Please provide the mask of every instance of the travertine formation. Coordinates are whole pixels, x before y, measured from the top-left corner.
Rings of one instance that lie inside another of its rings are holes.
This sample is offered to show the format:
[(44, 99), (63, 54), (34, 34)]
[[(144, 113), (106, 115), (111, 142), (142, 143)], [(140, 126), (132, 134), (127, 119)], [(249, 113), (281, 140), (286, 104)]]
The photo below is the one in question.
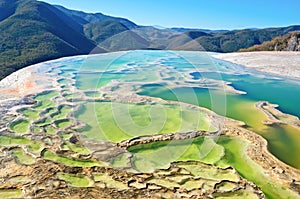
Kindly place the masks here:
[(300, 59), (300, 52), (275, 51), (268, 51), (266, 52), (247, 52), (233, 53), (219, 54), (213, 55), (213, 57), (224, 60), (241, 65), (259, 71), (276, 75), (300, 79), (300, 65), (299, 67)]
[[(152, 172), (140, 172), (134, 164), (136, 154), (130, 150), (131, 147), (167, 141), (178, 141), (191, 140), (201, 137), (212, 137), (223, 136), (246, 141), (245, 151), (239, 149), (242, 154), (258, 165), (258, 170), (262, 170), (265, 176), (293, 197), (299, 196), (300, 190), (300, 171), (289, 166), (276, 159), (268, 150), (266, 141), (260, 136), (253, 132), (243, 128), (244, 123), (220, 116), (209, 110), (193, 105), (151, 97), (137, 95), (133, 88), (139, 87), (140, 83), (128, 83), (113, 81), (98, 90), (88, 92), (99, 92), (99, 96), (93, 97), (86, 95), (84, 91), (76, 90), (72, 77), (57, 81), (54, 77), (37, 75), (34, 67), (27, 70), (31, 74), (35, 74), (34, 80), (30, 74), (22, 80), (20, 75), (16, 74), (17, 80), (9, 89), (7, 82), (14, 82), (11, 77), (2, 82), (3, 99), (0, 104), (0, 198), (15, 198), (19, 197), (44, 198), (215, 198), (230, 197), (253, 198), (265, 198), (265, 194), (262, 189), (249, 180), (242, 177), (235, 167), (225, 165), (224, 161), (218, 164), (201, 162), (194, 160), (170, 162), (168, 168), (158, 168)], [(211, 124), (214, 127), (212, 131), (204, 131), (198, 130), (186, 132), (174, 132), (165, 134), (147, 135), (135, 137), (117, 143), (107, 140), (97, 140), (89, 139), (75, 130), (87, 127), (73, 115), (79, 108), (83, 100), (87, 101), (128, 103), (142, 105), (149, 104), (176, 105), (205, 113)], [(284, 123), (299, 127), (299, 119), (282, 113), (266, 102), (262, 102), (256, 105), (261, 110), (269, 117), (269, 123)], [(31, 86), (22, 87), (22, 93), (17, 88), (25, 82), (32, 82)], [(228, 85), (225, 87), (234, 93), (240, 93)], [(35, 89), (41, 77), (44, 83), (39, 84), (40, 89)], [(223, 153), (221, 158), (231, 155)], [(47, 92), (40, 93), (41, 89)], [(67, 86), (72, 92), (67, 90)]]

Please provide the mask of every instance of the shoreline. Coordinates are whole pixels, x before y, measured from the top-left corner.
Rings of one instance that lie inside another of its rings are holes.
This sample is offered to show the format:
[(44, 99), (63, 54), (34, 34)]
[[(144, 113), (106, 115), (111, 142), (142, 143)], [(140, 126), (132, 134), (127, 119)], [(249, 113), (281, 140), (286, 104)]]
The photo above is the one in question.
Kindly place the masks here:
[(278, 105), (272, 104), (267, 101), (260, 101), (256, 103), (256, 108), (257, 108), (263, 112), (267, 117), (268, 119), (262, 122), (267, 125), (278, 124), (283, 124), (292, 126), (300, 130), (300, 121), (298, 117), (293, 115), (287, 114), (282, 112), (277, 109)]
[(300, 78), (300, 65), (299, 67), (300, 59), (300, 52), (278, 51), (259, 51), (255, 52), (245, 52), (223, 53), (211, 55), (214, 58), (230, 62), (236, 64), (241, 65), (247, 68), (266, 73), (278, 76), (296, 79), (299, 80)]

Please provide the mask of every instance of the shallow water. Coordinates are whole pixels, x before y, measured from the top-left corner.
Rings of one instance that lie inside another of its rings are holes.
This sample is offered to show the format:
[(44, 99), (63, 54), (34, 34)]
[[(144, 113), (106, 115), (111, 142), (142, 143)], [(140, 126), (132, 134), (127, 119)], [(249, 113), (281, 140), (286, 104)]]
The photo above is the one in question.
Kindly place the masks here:
[[(180, 101), (208, 108), (221, 115), (245, 122), (250, 130), (252, 130), (266, 138), (269, 144), (270, 151), (277, 157), (283, 161), (295, 167), (300, 169), (300, 157), (298, 153), (300, 150), (300, 132), (292, 127), (284, 125), (265, 126), (261, 121), (267, 118), (262, 112), (255, 108), (255, 103), (261, 100), (268, 101), (279, 105), (279, 109), (284, 112), (290, 114), (300, 117), (300, 107), (299, 105), (300, 91), (299, 87), (300, 81), (281, 78), (249, 70), (237, 65), (211, 58), (208, 53), (194, 52), (154, 51), (130, 51), (99, 55), (88, 56), (67, 61), (63, 60), (59, 68), (63, 77), (68, 75), (66, 73), (74, 74), (75, 87), (81, 90), (94, 90), (106, 85), (113, 80), (123, 82), (130, 82), (142, 85), (141, 88), (136, 88), (139, 94), (170, 100)], [(246, 95), (232, 94), (226, 91), (224, 82), (230, 82), (233, 87), (237, 90), (246, 92)], [(208, 85), (210, 89), (199, 86)]]
[[(150, 86), (144, 86), (139, 94), (144, 95), (163, 98), (161, 99), (180, 101), (193, 104), (210, 109), (217, 113), (246, 123), (249, 130), (252, 130), (261, 135), (268, 141), (270, 151), (277, 157), (283, 161), (299, 169), (300, 169), (300, 158), (299, 154), (300, 148), (300, 133), (298, 129), (285, 125), (278, 125), (268, 126), (263, 124), (262, 121), (267, 118), (262, 112), (255, 107), (256, 101), (252, 98), (256, 97), (261, 100), (267, 100), (255, 95), (252, 91), (250, 95), (234, 95), (223, 93), (216, 91), (209, 91), (208, 89), (194, 88), (176, 88), (171, 90), (161, 85)], [(298, 108), (295, 95), (291, 95), (291, 102), (286, 98), (285, 110), (292, 110), (293, 106)], [(272, 99), (270, 94), (267, 98), (281, 105), (280, 101), (274, 95)], [(195, 101), (195, 94), (197, 99)]]

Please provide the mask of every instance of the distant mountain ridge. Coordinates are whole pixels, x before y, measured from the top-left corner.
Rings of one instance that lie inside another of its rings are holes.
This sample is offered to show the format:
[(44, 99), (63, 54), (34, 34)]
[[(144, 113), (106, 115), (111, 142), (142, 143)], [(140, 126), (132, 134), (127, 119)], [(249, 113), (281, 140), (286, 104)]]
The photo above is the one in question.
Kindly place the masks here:
[(241, 52), (260, 51), (300, 51), (300, 31), (294, 31), (296, 32), (291, 32), (285, 35), (276, 37), (274, 38), (270, 41), (263, 42), (262, 44), (255, 45), (246, 49), (240, 49)]
[(4, 16), (2, 13), (0, 24), (0, 70), (1, 68), (0, 78), (3, 78), (7, 75), (25, 66), (47, 60), (67, 56), (79, 54), (87, 54), (93, 51), (99, 53), (106, 51), (100, 48), (92, 41), (76, 30), (79, 27), (76, 21), (75, 21), (54, 7), (46, 3), (33, 0), (0, 0), (0, 10), (10, 10), (10, 12), (6, 12)]
[(55, 7), (69, 16), (82, 25), (84, 25), (90, 23), (100, 22), (107, 21), (116, 21), (121, 23), (129, 29), (137, 28), (139, 26), (129, 20), (124, 18), (108, 16), (101, 13), (86, 13), (81, 11), (71, 10), (68, 9), (58, 5), (54, 5), (54, 7)]
[(92, 14), (79, 11), (70, 10), (61, 6), (53, 5), (34, 0), (0, 0), (0, 79), (25, 66), (48, 60), (66, 56), (94, 53), (100, 53), (113, 51), (143, 49), (170, 50), (201, 50), (221, 52), (231, 52), (250, 47), (257, 44), (272, 40), (274, 37), (281, 36), (293, 31), (300, 30), (300, 26), (294, 26), (279, 28), (236, 30), (232, 31), (226, 30), (191, 29), (183, 28), (162, 29), (149, 26), (140, 26), (127, 19), (123, 18), (108, 16), (101, 13), (96, 13)]

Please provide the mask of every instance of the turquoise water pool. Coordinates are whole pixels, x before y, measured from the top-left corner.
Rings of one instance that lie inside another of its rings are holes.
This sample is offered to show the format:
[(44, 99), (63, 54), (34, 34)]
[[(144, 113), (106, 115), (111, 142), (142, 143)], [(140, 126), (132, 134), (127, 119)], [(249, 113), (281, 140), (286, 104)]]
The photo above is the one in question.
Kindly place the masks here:
[[(300, 157), (298, 153), (300, 150), (300, 133), (298, 129), (285, 125), (279, 125), (267, 126), (261, 123), (266, 117), (262, 112), (255, 108), (255, 102), (263, 100), (279, 105), (279, 109), (285, 113), (291, 114), (300, 117), (300, 108), (299, 104), (300, 92), (300, 81), (277, 77), (249, 70), (237, 65), (211, 58), (210, 54), (201, 52), (152, 51), (130, 51), (107, 54), (88, 56), (78, 59), (72, 59), (67, 62), (63, 61), (58, 68), (65, 77), (68, 73), (73, 75), (75, 86), (80, 90), (91, 90), (98, 89), (109, 84), (112, 80), (117, 81), (131, 83), (138, 85), (136, 92), (141, 95), (156, 97), (168, 100), (180, 101), (208, 108), (219, 114), (245, 122), (248, 128), (263, 136), (269, 142), (269, 150), (277, 157), (283, 161), (295, 167), (300, 169)], [(230, 93), (227, 88), (229, 81), (234, 89), (248, 93), (243, 95)]]

